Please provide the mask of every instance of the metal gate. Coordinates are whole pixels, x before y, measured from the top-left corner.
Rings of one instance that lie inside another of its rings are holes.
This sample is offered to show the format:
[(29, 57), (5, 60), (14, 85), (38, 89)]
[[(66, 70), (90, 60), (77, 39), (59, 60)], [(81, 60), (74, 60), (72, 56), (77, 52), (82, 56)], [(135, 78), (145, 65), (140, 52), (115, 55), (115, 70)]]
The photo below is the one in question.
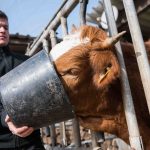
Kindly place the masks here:
[[(43, 47), (49, 54), (51, 46), (52, 47), (56, 45), (58, 40), (56, 36), (56, 32), (59, 26), (61, 26), (63, 32), (63, 36), (68, 35), (67, 18), (69, 15), (77, 5), (80, 5), (80, 10), (79, 15), (80, 25), (86, 24), (86, 8), (89, 0), (64, 0), (62, 4), (56, 13), (42, 32), (34, 41), (28, 48), (26, 54), (31, 56), (38, 52)], [(150, 112), (150, 94), (149, 90), (150, 84), (150, 69), (141, 32), (133, 0), (123, 0), (123, 3), (127, 18), (134, 46), (135, 52), (136, 54), (140, 53), (140, 58), (137, 54), (137, 60), (140, 72), (143, 85), (148, 107)], [(131, 147), (133, 147), (137, 150), (143, 150), (142, 139), (139, 132), (138, 125), (133, 104), (130, 88), (125, 66), (122, 52), (120, 43), (119, 42), (114, 46), (116, 46), (118, 58), (121, 66), (121, 78), (122, 88), (123, 100), (128, 129), (129, 133), (129, 138)], [(117, 34), (117, 29), (113, 13), (111, 2), (110, 0), (104, 0), (102, 1), (105, 11), (110, 35), (114, 35)], [(76, 119), (72, 119), (74, 120), (70, 121), (73, 129), (74, 137), (74, 143), (76, 149), (82, 148), (81, 145), (80, 128), (78, 123)], [(52, 147), (56, 147), (56, 125), (52, 124), (50, 127), (45, 127), (46, 133), (51, 135), (51, 143)], [(61, 128), (61, 141), (62, 147), (66, 147), (67, 145), (65, 129), (67, 124), (64, 122), (59, 124), (59, 128)], [(93, 148), (97, 146), (96, 133), (92, 132), (91, 135)], [(101, 133), (102, 138), (103, 140), (103, 133)], [(134, 130), (131, 129), (134, 127)]]

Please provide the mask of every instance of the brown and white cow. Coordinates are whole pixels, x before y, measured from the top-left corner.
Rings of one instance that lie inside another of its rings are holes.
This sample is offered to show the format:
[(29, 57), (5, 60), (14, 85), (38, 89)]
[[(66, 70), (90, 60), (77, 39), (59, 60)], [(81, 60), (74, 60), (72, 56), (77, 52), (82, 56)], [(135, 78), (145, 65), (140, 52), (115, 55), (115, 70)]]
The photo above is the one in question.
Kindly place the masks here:
[[(90, 26), (84, 26), (79, 28), (75, 33), (65, 37), (64, 41), (54, 47), (51, 52), (51, 57), (53, 58), (56, 69), (72, 104), (75, 108), (75, 112), (78, 119), (80, 123), (83, 127), (91, 129), (97, 131), (101, 131), (111, 133), (116, 135), (125, 141), (129, 143), (129, 136), (124, 112), (122, 96), (121, 92), (120, 75), (120, 66), (116, 57), (115, 52), (114, 44), (118, 39), (120, 35), (116, 38), (109, 39), (104, 31), (98, 28)], [(126, 43), (122, 43), (122, 46), (125, 59), (125, 63), (127, 68), (127, 72), (129, 76), (129, 81), (131, 86), (135, 109), (139, 126), (140, 131), (143, 141), (146, 150), (150, 150), (150, 117), (148, 111), (140, 78), (136, 60), (134, 53), (132, 44)], [(148, 54), (150, 57), (150, 42), (146, 45)]]

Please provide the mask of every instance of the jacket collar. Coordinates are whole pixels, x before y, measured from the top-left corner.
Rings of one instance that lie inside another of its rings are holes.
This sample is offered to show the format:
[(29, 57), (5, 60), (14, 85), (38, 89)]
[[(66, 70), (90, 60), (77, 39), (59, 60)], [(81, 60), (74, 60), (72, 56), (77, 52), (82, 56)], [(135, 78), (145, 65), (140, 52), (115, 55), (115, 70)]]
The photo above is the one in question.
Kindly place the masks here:
[(9, 51), (9, 46), (7, 45), (8, 46), (0, 47), (0, 54), (3, 53), (8, 53)]

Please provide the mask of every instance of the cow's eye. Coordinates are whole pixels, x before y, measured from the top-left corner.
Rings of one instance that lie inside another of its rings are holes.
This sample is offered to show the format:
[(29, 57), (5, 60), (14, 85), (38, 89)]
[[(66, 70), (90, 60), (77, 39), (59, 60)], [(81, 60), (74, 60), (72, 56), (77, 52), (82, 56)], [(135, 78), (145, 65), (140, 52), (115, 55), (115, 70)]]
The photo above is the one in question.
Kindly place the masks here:
[(79, 74), (79, 70), (75, 68), (70, 68), (72, 69), (65, 70), (60, 73), (61, 76), (70, 75), (77, 76)]
[(71, 75), (78, 75), (79, 74), (79, 70), (74, 68), (69, 70), (68, 71), (67, 73)]

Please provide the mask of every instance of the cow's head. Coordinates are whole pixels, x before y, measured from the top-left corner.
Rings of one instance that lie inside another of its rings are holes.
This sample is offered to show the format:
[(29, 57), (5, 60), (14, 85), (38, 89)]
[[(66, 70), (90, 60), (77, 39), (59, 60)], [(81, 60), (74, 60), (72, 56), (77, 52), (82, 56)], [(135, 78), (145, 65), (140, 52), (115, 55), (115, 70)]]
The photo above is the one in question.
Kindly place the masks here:
[[(119, 39), (124, 32), (117, 35), (116, 37), (108, 38), (106, 33), (102, 30), (98, 28), (90, 26), (82, 26), (73, 33), (65, 37), (64, 41), (54, 47), (51, 52), (51, 56), (54, 61), (55, 66), (58, 73), (62, 82), (71, 102), (75, 108), (76, 115), (80, 117), (99, 116), (108, 108), (107, 104), (109, 104), (105, 100), (108, 96), (108, 92), (110, 88), (119, 77), (120, 75), (120, 70), (118, 62), (116, 57), (114, 53), (114, 45)], [(103, 103), (103, 106), (100, 105)]]

